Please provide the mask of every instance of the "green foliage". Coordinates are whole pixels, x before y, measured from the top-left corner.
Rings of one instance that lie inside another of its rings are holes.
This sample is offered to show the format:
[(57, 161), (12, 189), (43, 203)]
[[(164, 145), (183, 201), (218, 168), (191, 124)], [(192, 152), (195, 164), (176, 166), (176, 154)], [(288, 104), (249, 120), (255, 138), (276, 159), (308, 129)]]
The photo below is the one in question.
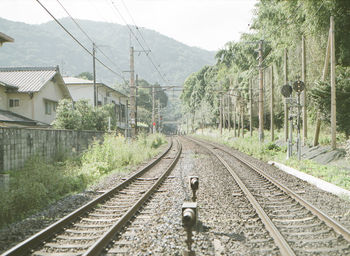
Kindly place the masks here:
[(266, 161), (274, 161), (282, 163), (298, 170), (319, 178), (348, 190), (350, 189), (349, 170), (343, 169), (338, 167), (327, 165), (318, 164), (310, 160), (303, 160), (299, 161), (293, 157), (286, 161), (286, 147), (282, 148), (273, 143), (260, 143), (257, 132), (253, 134), (253, 137), (237, 138), (232, 138), (230, 133), (226, 130), (221, 137), (218, 130), (205, 130), (204, 135), (195, 134), (194, 136), (214, 142), (223, 144), (238, 150), (261, 160)]
[[(318, 1), (310, 0), (295, 0), (291, 1), (269, 0), (261, 0), (256, 4), (253, 21), (251, 27), (251, 32), (242, 34), (241, 39), (237, 42), (228, 42), (223, 49), (219, 50), (216, 55), (216, 64), (212, 66), (205, 66), (198, 71), (189, 75), (184, 84), (184, 88), (181, 98), (184, 105), (183, 112), (197, 118), (197, 122), (200, 117), (197, 113), (203, 101), (209, 104), (208, 112), (214, 115), (211, 121), (211, 125), (218, 123), (220, 93), (231, 94), (233, 105), (246, 107), (248, 100), (248, 92), (249, 80), (253, 85), (253, 108), (258, 109), (257, 93), (258, 59), (258, 49), (260, 40), (264, 39), (263, 48), (263, 67), (267, 67), (264, 72), (265, 82), (264, 88), (265, 100), (270, 96), (269, 82), (270, 78), (269, 71), (269, 65), (274, 67), (275, 100), (276, 106), (284, 103), (278, 87), (284, 84), (283, 64), (284, 50), (288, 51), (288, 77), (291, 82), (301, 75), (301, 39), (303, 35), (306, 41), (306, 57), (307, 63), (306, 74), (308, 90), (314, 86), (314, 82), (320, 79), (324, 61), (330, 23), (330, 16), (334, 15), (335, 23), (336, 62), (344, 67), (350, 66), (350, 50), (348, 46), (350, 41), (350, 33), (343, 33), (350, 29), (350, 1), (340, 0), (322, 0)], [(349, 126), (345, 116), (339, 113), (338, 125), (341, 131), (347, 132)], [(283, 124), (284, 110), (280, 107), (275, 117), (275, 124), (279, 129)], [(338, 103), (343, 110), (347, 109), (347, 99), (339, 94)], [(348, 76), (339, 74), (337, 84), (346, 83)], [(312, 116), (316, 109), (310, 106), (308, 113)], [(265, 128), (269, 127), (269, 114), (267, 114), (265, 124)], [(267, 103), (263, 108), (268, 108)]]
[(33, 157), (32, 159), (28, 160), (25, 166), (19, 170), (10, 172), (10, 188), (8, 192), (0, 191), (0, 226), (26, 216), (56, 200), (69, 193), (82, 190), (86, 187), (87, 183), (84, 177), (74, 172), (68, 164), (68, 160), (64, 165), (52, 164), (47, 163), (38, 157)]
[[(138, 117), (137, 115), (138, 121), (145, 123), (150, 127), (151, 127), (152, 123), (152, 86), (154, 86), (155, 90), (155, 99), (160, 100), (160, 102), (161, 108), (165, 108), (167, 106), (168, 102), (168, 97), (165, 93), (161, 88), (159, 84), (157, 83), (153, 85), (148, 83), (147, 81), (141, 79), (138, 83), (139, 88), (136, 90), (138, 90), (137, 97)], [(157, 104), (156, 107), (158, 107)], [(158, 116), (155, 117), (158, 118)]]
[(113, 104), (109, 104), (99, 107), (95, 108), (89, 104), (88, 100), (79, 100), (73, 105), (72, 101), (65, 99), (60, 101), (57, 110), (56, 120), (54, 122), (54, 127), (58, 129), (90, 130), (107, 131), (108, 127), (108, 118), (111, 117), (111, 129), (115, 131), (117, 122), (116, 115)]
[(82, 191), (84, 189), (112, 171), (116, 171), (120, 172), (125, 171), (132, 166), (140, 163), (158, 154), (160, 150), (160, 146), (167, 142), (165, 138), (162, 134), (155, 134), (148, 136), (144, 134), (139, 135), (136, 141), (126, 141), (123, 137), (110, 135), (105, 135), (103, 143), (95, 141), (81, 157), (73, 159), (62, 159), (59, 156), (60, 162), (52, 163), (47, 163), (38, 157), (34, 157), (26, 162), (25, 166), (22, 169), (9, 172), (10, 176), (10, 188), (8, 192), (4, 191), (0, 191), (0, 227), (27, 216), (68, 194)]
[[(338, 129), (346, 134), (347, 139), (350, 134), (350, 117), (349, 113), (350, 105), (350, 79), (349, 81), (350, 73), (350, 67), (344, 68), (338, 67), (337, 71), (336, 88), (336, 105), (337, 125)], [(310, 96), (314, 103), (316, 107), (320, 112), (323, 116), (323, 119), (330, 123), (331, 107), (331, 87), (329, 82), (324, 82), (318, 81), (316, 85), (312, 90)]]
[(75, 77), (79, 78), (82, 78), (88, 80), (93, 80), (93, 74), (89, 72), (83, 72), (81, 73)]

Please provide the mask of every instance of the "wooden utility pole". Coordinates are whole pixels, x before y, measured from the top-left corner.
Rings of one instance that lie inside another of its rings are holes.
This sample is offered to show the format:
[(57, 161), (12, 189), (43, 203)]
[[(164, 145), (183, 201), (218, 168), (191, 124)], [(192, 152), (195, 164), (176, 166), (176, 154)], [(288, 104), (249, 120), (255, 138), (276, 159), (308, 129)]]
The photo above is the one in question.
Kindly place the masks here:
[(274, 80), (273, 71), (273, 67), (272, 65), (270, 70), (271, 72), (270, 79), (272, 80), (270, 81), (271, 85), (271, 91), (270, 108), (270, 125), (271, 137), (271, 141), (274, 141)]
[(332, 15), (330, 18), (331, 42), (330, 44), (331, 52), (330, 59), (331, 61), (330, 66), (331, 74), (330, 72), (331, 78), (331, 139), (331, 145), (332, 149), (336, 149), (336, 80), (335, 67), (336, 63), (335, 54), (335, 39), (334, 22), (334, 18)]
[(242, 98), (241, 111), (241, 123), (242, 133), (242, 137), (244, 137), (244, 101)]
[(158, 131), (160, 134), (161, 130), (161, 111), (160, 98), (158, 101)]
[[(156, 132), (155, 119), (155, 88), (153, 84), (152, 87), (152, 133), (154, 134)], [(188, 116), (187, 118), (187, 135), (188, 133)]]
[(241, 110), (241, 102), (239, 97), (238, 103), (237, 101), (238, 105), (236, 111), (238, 112), (237, 115), (237, 127), (238, 137), (240, 137), (240, 133), (241, 123), (240, 124), (241, 120), (241, 116), (240, 118)]
[(136, 134), (136, 109), (135, 90), (134, 71), (134, 48), (132, 47), (130, 47), (130, 117), (131, 133), (131, 137), (134, 138)]
[(264, 121), (263, 117), (264, 113), (264, 103), (263, 88), (264, 84), (263, 77), (263, 69), (262, 65), (263, 59), (263, 42), (262, 39), (259, 43), (259, 140), (261, 143), (264, 139), (264, 131), (263, 129), (264, 125)]
[(250, 104), (250, 136), (251, 138), (253, 134), (252, 121), (253, 120), (252, 116), (253, 110), (252, 112), (253, 108), (253, 100), (252, 85), (252, 79), (249, 80), (250, 88), (250, 94), (249, 98)]
[[(324, 64), (322, 75), (322, 81), (325, 81), (328, 73), (328, 69), (330, 57), (331, 39), (331, 29), (329, 29), (328, 41), (326, 50), (326, 54)], [(317, 118), (315, 132), (313, 144), (313, 146), (317, 146), (319, 142), (318, 143), (319, 138), (321, 123), (320, 114), (321, 113), (317, 112)]]
[[(288, 139), (288, 111), (287, 100), (285, 97), (284, 106), (284, 128), (285, 140), (287, 143)], [(284, 84), (285, 86), (288, 82), (288, 53), (286, 47), (284, 50)]]
[(228, 104), (228, 128), (230, 132), (231, 128), (231, 97), (229, 94), (227, 100), (228, 100), (227, 104), (228, 102), (227, 106)]
[(138, 92), (138, 74), (136, 74), (135, 89), (135, 120), (136, 134), (138, 134), (138, 129), (137, 122), (138, 118), (137, 115), (138, 111), (137, 110), (138, 104), (137, 100)]
[(225, 103), (225, 94), (222, 94), (222, 111), (223, 129), (227, 128), (226, 127), (226, 118)]
[(223, 121), (222, 118), (223, 120), (222, 115), (222, 111), (223, 113), (222, 108), (222, 98), (220, 94), (219, 96), (219, 123), (220, 135), (222, 135), (222, 127), (223, 129), (222, 122)]
[(95, 56), (96, 48), (95, 50), (96, 46), (94, 42), (93, 44), (93, 82), (94, 98), (94, 107), (97, 107), (97, 98), (96, 81), (96, 75), (95, 60)]
[(236, 114), (237, 108), (236, 106), (237, 102), (236, 99), (233, 105), (233, 113), (234, 111), (233, 116), (233, 125), (234, 133), (234, 137), (237, 137), (236, 124)]
[(301, 80), (304, 82), (305, 86), (305, 87), (302, 93), (302, 99), (303, 127), (303, 145), (307, 144), (306, 143), (307, 137), (307, 96), (306, 69), (306, 62), (305, 43), (305, 38), (303, 34), (302, 39), (302, 75)]

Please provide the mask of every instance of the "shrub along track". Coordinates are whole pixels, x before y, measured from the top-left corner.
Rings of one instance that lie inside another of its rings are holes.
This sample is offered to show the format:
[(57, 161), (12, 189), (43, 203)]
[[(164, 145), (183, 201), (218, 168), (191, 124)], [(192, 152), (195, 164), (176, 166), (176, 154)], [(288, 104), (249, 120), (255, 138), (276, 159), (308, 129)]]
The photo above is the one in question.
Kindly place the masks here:
[[(261, 171), (257, 167), (238, 156), (233, 154), (222, 147), (198, 140), (193, 140), (198, 144), (207, 148), (211, 153), (215, 155), (231, 174), (236, 182), (232, 186), (240, 186), (241, 192), (237, 193), (237, 197), (246, 197), (254, 207), (259, 218), (253, 217), (252, 220), (258, 227), (260, 219), (278, 247), (281, 255), (346, 255), (350, 254), (350, 234), (348, 230), (314, 207), (287, 188), (265, 173)], [(273, 246), (265, 246), (263, 250), (259, 254), (275, 254), (277, 249)], [(266, 238), (266, 233), (262, 233), (260, 238), (256, 240), (257, 244), (268, 243), (272, 241)]]
[(96, 255), (104, 249), (115, 235), (118, 232), (131, 220), (143, 204), (149, 199), (151, 195), (160, 185), (164, 181), (176, 164), (181, 154), (182, 146), (176, 139), (176, 143), (171, 143), (167, 150), (159, 157), (138, 172), (122, 183), (60, 220), (4, 253), (4, 255)]

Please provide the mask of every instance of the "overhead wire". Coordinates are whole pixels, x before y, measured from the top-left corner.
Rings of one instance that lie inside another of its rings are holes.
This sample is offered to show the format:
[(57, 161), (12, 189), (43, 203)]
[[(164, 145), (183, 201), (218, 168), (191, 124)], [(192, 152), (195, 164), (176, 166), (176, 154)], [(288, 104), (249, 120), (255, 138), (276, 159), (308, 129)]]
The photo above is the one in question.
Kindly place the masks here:
[(95, 44), (95, 48), (107, 59), (121, 72), (121, 70), (116, 63), (112, 60), (100, 49), (98, 45), (96, 45), (94, 41), (88, 34), (80, 25), (72, 16), (64, 6), (61, 2), (60, 0), (56, 0), (62, 8), (71, 19), (76, 25), (83, 34), (89, 39), (91, 43)]
[[(126, 20), (120, 11), (116, 6), (114, 1), (112, 0), (110, 0), (111, 3), (113, 8), (118, 14), (122, 19), (129, 30), (130, 32), (138, 43), (144, 52), (148, 52), (147, 51), (140, 41), (139, 39), (134, 32), (131, 27)], [(160, 71), (157, 66), (153, 60), (149, 55), (150, 54), (146, 54), (147, 57), (153, 66), (164, 82), (168, 83), (169, 82)]]
[[(94, 55), (71, 33), (68, 30), (48, 9), (39, 1), (41, 0), (36, 0), (43, 9), (48, 13), (63, 30), (80, 46), (89, 54), (92, 56)], [(123, 79), (124, 79), (123, 76), (118, 73), (112, 69), (100, 60), (99, 58), (95, 57), (96, 60), (103, 66), (111, 72)]]

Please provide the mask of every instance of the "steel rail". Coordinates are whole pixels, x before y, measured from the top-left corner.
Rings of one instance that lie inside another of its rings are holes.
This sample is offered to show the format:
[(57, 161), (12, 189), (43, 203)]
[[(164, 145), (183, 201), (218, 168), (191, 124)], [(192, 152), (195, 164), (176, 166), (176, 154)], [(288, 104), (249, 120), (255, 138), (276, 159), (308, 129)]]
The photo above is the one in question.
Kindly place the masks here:
[(199, 145), (200, 145), (208, 150), (222, 163), (232, 176), (235, 180), (252, 205), (267, 229), (274, 240), (276, 244), (279, 249), (282, 256), (295, 256), (294, 252), (288, 243), (268, 216), (249, 190), (244, 184), (243, 182), (235, 172), (222, 157), (218, 155), (215, 151), (204, 145), (204, 143), (191, 138), (186, 137)]
[(240, 157), (233, 154), (224, 148), (209, 142), (205, 142), (219, 149), (235, 158), (239, 161), (255, 171), (265, 178), (272, 182), (275, 185), (294, 199), (299, 203), (309, 210), (327, 225), (331, 228), (336, 232), (344, 237), (344, 239), (350, 242), (350, 231), (343, 226), (338, 222), (307, 201), (298, 195), (286, 186), (281, 183), (266, 173), (262, 171), (256, 166), (252, 164)]
[(156, 183), (145, 193), (143, 197), (138, 200), (115, 224), (98, 240), (88, 249), (89, 250), (82, 255), (84, 256), (93, 256), (97, 255), (110, 243), (113, 238), (129, 221), (157, 189), (162, 182), (166, 179), (169, 174), (173, 169), (177, 163), (180, 157), (182, 151), (182, 147), (179, 141), (177, 139), (178, 143), (178, 151), (173, 161), (169, 165), (163, 173), (158, 179)]
[(38, 246), (48, 239), (61, 230), (66, 226), (100, 203), (106, 200), (114, 194), (122, 189), (133, 181), (138, 177), (143, 174), (154, 166), (169, 152), (173, 145), (172, 139), (168, 147), (163, 151), (161, 155), (142, 168), (136, 173), (115, 187), (106, 192), (100, 196), (82, 206), (73, 212), (64, 217), (41, 231), (37, 233), (13, 247), (8, 250), (1, 255), (4, 256), (21, 256), (28, 252), (32, 249)]

